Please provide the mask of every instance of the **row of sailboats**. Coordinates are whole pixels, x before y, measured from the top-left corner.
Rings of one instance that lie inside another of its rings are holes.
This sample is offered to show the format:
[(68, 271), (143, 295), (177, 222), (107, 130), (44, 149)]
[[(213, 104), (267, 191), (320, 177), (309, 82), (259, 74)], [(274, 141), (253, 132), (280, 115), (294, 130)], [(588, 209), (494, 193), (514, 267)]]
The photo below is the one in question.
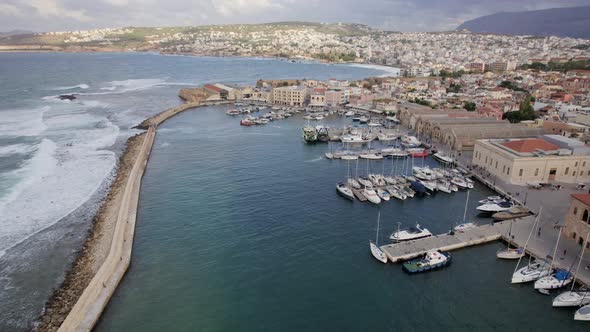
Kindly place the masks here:
[(590, 291), (586, 289), (576, 289), (576, 275), (579, 271), (583, 259), (584, 249), (587, 246), (590, 234), (586, 238), (581, 249), (577, 262), (577, 266), (573, 274), (568, 270), (559, 268), (555, 268), (555, 259), (561, 236), (563, 230), (560, 229), (550, 262), (543, 260), (539, 261), (530, 256), (527, 265), (520, 267), (520, 263), (524, 257), (524, 253), (529, 243), (534, 231), (540, 223), (540, 219), (541, 209), (536, 217), (525, 244), (524, 248), (520, 248), (523, 254), (519, 259), (517, 263), (511, 279), (511, 283), (521, 283), (534, 282), (534, 288), (545, 294), (549, 294), (549, 290), (561, 288), (571, 284), (571, 288), (555, 297), (552, 303), (553, 307), (571, 307), (582, 306), (576, 312), (574, 316), (574, 320), (583, 320), (590, 321)]

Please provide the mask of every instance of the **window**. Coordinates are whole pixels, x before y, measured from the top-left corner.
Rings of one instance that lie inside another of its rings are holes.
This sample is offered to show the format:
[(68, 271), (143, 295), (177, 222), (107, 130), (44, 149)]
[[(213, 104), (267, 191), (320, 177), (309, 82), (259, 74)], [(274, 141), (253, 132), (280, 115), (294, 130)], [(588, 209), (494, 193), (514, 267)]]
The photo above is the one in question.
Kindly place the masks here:
[(579, 237), (578, 242), (579, 245), (582, 246), (584, 242), (584, 239), (581, 237)]
[(520, 169), (519, 172), (519, 176), (523, 176), (523, 169)]
[(575, 232), (572, 234), (572, 238), (575, 239), (576, 239), (577, 235)]
[(585, 209), (583, 214), (582, 219), (583, 221), (588, 222), (589, 213), (587, 209)]
[(567, 175), (568, 175), (569, 171), (569, 167), (566, 167), (564, 174)]
[(578, 166), (578, 162), (576, 160), (574, 167), (577, 167)]
[(577, 216), (577, 207), (574, 207), (573, 212), (574, 217), (576, 214)]
[(583, 176), (584, 175), (584, 171), (580, 171), (580, 176)]
[(502, 171), (502, 173), (505, 173), (506, 169), (506, 167), (504, 164)]
[(534, 175), (537, 176), (538, 176), (539, 168), (536, 168), (535, 171)]
[(495, 166), (496, 170), (498, 167), (498, 161), (496, 161)]
[(573, 171), (572, 176), (576, 177), (574, 176), (576, 176), (576, 171)]
[(508, 167), (507, 170), (507, 175), (510, 175), (510, 167)]
[(582, 164), (582, 167), (585, 167), (586, 166), (586, 162), (585, 160)]
[(485, 158), (485, 162), (487, 165), (488, 160), (487, 155)]

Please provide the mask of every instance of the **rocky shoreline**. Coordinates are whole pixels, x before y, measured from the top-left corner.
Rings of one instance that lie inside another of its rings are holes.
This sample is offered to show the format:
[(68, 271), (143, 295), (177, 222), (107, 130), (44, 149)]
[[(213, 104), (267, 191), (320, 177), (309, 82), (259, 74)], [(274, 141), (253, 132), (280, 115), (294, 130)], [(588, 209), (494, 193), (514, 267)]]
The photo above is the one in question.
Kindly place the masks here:
[(119, 159), (115, 179), (112, 184), (108, 194), (94, 219), (86, 240), (78, 256), (72, 265), (60, 287), (56, 289), (51, 297), (47, 302), (42, 314), (34, 324), (32, 331), (57, 331), (108, 255), (112, 240), (120, 204), (127, 180), (139, 153), (146, 134), (145, 132), (129, 138), (124, 151)]

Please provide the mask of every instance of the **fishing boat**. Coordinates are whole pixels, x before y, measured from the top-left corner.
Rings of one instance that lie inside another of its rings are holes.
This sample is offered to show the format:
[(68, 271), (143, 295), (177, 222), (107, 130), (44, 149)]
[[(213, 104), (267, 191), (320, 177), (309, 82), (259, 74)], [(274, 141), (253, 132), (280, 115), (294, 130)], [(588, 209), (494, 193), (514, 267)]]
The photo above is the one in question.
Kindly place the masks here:
[(514, 205), (512, 202), (508, 201), (504, 201), (499, 203), (485, 204), (481, 205), (476, 208), (479, 211), (483, 213), (494, 213), (504, 211), (511, 209)]
[(317, 142), (318, 138), (316, 129), (312, 126), (305, 126), (303, 129), (303, 138), (305, 142), (309, 143), (313, 143)]
[(344, 183), (341, 182), (337, 184), (336, 188), (338, 193), (342, 196), (350, 200), (354, 200), (354, 195), (351, 189)]
[(590, 321), (590, 305), (587, 305), (577, 310), (574, 316), (574, 320), (585, 321)]
[(387, 257), (383, 251), (377, 245), (379, 237), (380, 216), (380, 212), (379, 210), (377, 224), (376, 239), (375, 243), (369, 241), (370, 245), (370, 250), (374, 258), (375, 258), (383, 263), (387, 263)]
[(316, 126), (317, 138), (318, 141), (323, 142), (328, 142), (329, 140), (329, 135), (328, 128), (327, 128), (323, 126)]
[(469, 201), (470, 191), (467, 192), (465, 207), (464, 205), (464, 214), (463, 219), (461, 224), (456, 225), (453, 229), (456, 232), (463, 232), (468, 229), (476, 227), (476, 224), (472, 222), (466, 222), (466, 216), (468, 204)]
[(562, 269), (558, 269), (551, 274), (535, 281), (534, 288), (537, 289), (555, 289), (560, 288), (566, 286), (571, 283), (573, 279), (573, 275), (569, 271)]
[(378, 204), (381, 203), (381, 199), (373, 188), (369, 186), (366, 186), (362, 191), (363, 195), (367, 198), (368, 201), (374, 204)]
[(379, 187), (376, 191), (378, 196), (384, 201), (389, 201), (390, 199), (390, 195), (388, 191), (380, 188)]
[(422, 227), (418, 224), (415, 225), (417, 226), (411, 227), (407, 230), (399, 230), (395, 232), (390, 235), (390, 239), (397, 242), (413, 240), (426, 237), (432, 236), (432, 233), (427, 229)]
[(426, 252), (423, 257), (416, 259), (408, 261), (402, 264), (404, 271), (411, 273), (416, 273), (425, 272), (444, 267), (450, 264), (451, 260), (451, 256), (450, 253), (441, 251), (431, 250)]
[(443, 164), (451, 164), (455, 163), (455, 159), (450, 156), (442, 152), (438, 152), (433, 155), (434, 158)]

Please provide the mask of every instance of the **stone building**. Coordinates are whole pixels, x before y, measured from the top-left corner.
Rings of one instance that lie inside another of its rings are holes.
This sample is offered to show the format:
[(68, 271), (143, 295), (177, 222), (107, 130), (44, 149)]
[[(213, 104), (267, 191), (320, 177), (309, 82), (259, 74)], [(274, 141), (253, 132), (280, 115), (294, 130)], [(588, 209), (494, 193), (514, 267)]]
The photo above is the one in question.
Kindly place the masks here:
[(272, 89), (273, 99), (273, 103), (278, 105), (291, 106), (297, 106), (301, 107), (305, 105), (308, 94), (306, 87), (300, 86), (286, 86), (284, 87), (278, 87)]
[(512, 184), (523, 185), (531, 183), (547, 183), (552, 182), (575, 183), (583, 183), (590, 182), (590, 149), (580, 142), (575, 140), (556, 135), (545, 135), (538, 138), (516, 139), (503, 139), (479, 140), (475, 142), (472, 164), (481, 168), (497, 178)]
[[(590, 194), (571, 194), (572, 199), (566, 217), (565, 226), (563, 235), (575, 241), (580, 246), (582, 246), (586, 238), (590, 232)], [(590, 250), (590, 244), (587, 244), (586, 251)]]

